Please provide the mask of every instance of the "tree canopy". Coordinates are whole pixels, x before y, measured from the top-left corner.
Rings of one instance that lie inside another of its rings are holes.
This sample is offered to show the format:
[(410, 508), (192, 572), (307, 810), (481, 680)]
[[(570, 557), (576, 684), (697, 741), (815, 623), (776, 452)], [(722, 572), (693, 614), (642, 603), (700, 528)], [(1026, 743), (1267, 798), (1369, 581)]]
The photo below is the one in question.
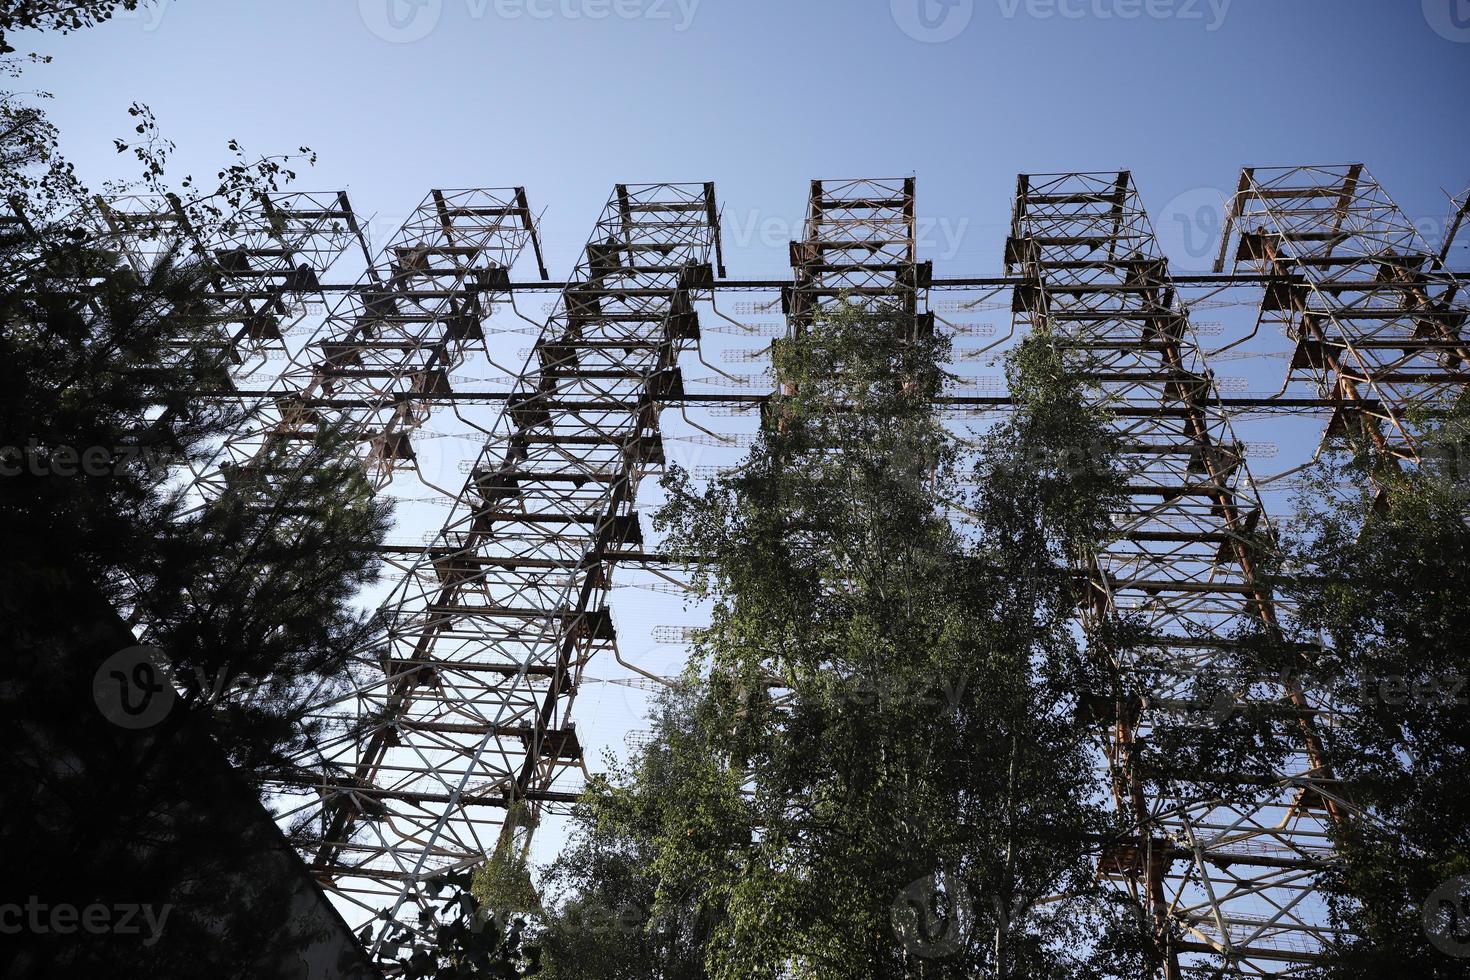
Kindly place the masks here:
[(555, 977), (1053, 977), (1139, 975), (1148, 956), (1136, 916), (1095, 882), (1095, 844), (1114, 831), (1089, 730), (1078, 721), (1077, 692), (1095, 683), (1097, 669), (1073, 620), (1078, 557), (1107, 534), (1121, 484), (1114, 435), (1047, 333), (1028, 337), (1006, 362), (1018, 408), (966, 450), (935, 414), (949, 342), (914, 332), (911, 319), (850, 305), (837, 308), (774, 348), (773, 361), (786, 392), (768, 406), (754, 448), (738, 473), (700, 489), (677, 469), (665, 480), (670, 501), (657, 518), (669, 548), (693, 562), (699, 595), (714, 608), (681, 685), (660, 700), (650, 745), (587, 792), (573, 843), (551, 871), (545, 967)]
[(1470, 872), (1470, 658), (1463, 638), (1470, 634), (1470, 421), (1463, 406), (1420, 418), (1421, 461), (1409, 466), (1339, 442), (1312, 472), (1286, 542), (1289, 592), (1297, 609), (1298, 641), (1319, 648), (1310, 681), (1339, 718), (1327, 733), (1328, 756), (1351, 801), (1365, 815), (1335, 828), (1334, 843), (1342, 860), (1327, 880), (1332, 917), (1343, 936), (1320, 975), (1338, 980), (1400, 975), (1433, 978), (1462, 977), (1470, 943), (1462, 904), (1470, 886), (1451, 883)]

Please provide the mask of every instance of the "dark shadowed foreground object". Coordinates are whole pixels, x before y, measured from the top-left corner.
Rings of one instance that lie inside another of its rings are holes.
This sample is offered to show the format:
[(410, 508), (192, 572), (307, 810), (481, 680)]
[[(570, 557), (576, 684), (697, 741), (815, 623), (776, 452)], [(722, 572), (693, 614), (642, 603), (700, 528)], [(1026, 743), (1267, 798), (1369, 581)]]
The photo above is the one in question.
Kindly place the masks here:
[(143, 657), (118, 653), (134, 646), (131, 633), (81, 575), (11, 561), (1, 575), (0, 606), (12, 644), (0, 680), (0, 725), (7, 749), (0, 763), (0, 792), (6, 801), (0, 834), (19, 845), (7, 861), (0, 971), (6, 977), (73, 976), (152, 977), (366, 978), (376, 974), (339, 915), (326, 900), (254, 794), (228, 764), (197, 718), (152, 684), (162, 678)]

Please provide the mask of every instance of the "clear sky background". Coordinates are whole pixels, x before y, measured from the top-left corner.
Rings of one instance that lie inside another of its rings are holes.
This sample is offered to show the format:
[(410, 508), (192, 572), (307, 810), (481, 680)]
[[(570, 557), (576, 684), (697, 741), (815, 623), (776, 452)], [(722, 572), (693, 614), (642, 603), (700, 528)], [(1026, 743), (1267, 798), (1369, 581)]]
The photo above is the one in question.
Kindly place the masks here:
[[(431, 187), (525, 185), (537, 210), (552, 278), (567, 276), (614, 181), (714, 181), (723, 206), (727, 272), (733, 278), (783, 277), (811, 178), (917, 175), (920, 250), (942, 276), (998, 274), (1017, 172), (1131, 169), (1175, 270), (1203, 270), (1215, 256), (1222, 198), (1235, 187), (1241, 167), (1363, 161), (1436, 246), (1452, 194), (1470, 182), (1470, 0), (784, 0), (172, 0), (90, 31), (14, 42), (56, 56), (27, 75), (23, 87), (49, 90), (64, 149), (90, 184), (134, 175), (136, 163), (113, 152), (112, 138), (131, 135), (130, 102), (147, 102), (177, 149), (173, 174), (208, 178), (226, 161), (232, 137), (254, 155), (314, 147), (321, 161), (296, 184), (301, 189), (346, 189), (380, 245)], [(676, 599), (637, 587), (621, 569), (614, 611), (624, 655), (658, 673), (676, 673), (681, 651), (656, 642), (653, 626), (691, 621)], [(646, 695), (622, 685), (584, 685), (576, 710), (586, 746), (617, 751), (646, 708)], [(1251, 464), (1256, 475), (1285, 471), (1311, 454), (1326, 419), (1240, 416), (1237, 432), (1268, 447)], [(1275, 392), (1285, 374), (1287, 341), (1275, 335), (1212, 363), (1236, 391)], [(480, 438), (440, 414), (417, 446), (434, 479), (458, 486)], [(1194, 321), (1211, 344), (1224, 345), (1252, 328), (1258, 293), (1200, 301)], [(735, 463), (741, 451), (706, 450), (684, 439), (675, 412), (664, 413), (671, 457), (686, 464)], [(421, 497), (402, 525), (415, 533), (437, 528), (445, 513)], [(1004, 335), (1011, 315), (1003, 301), (976, 327)], [(718, 364), (730, 339), (706, 330), (704, 356)], [(493, 341), (521, 358), (532, 337), (508, 332)], [(555, 854), (557, 834), (538, 834), (537, 859)], [(632, 676), (605, 663), (588, 669), (603, 678)], [(1470, 270), (1470, 248), (1459, 247), (1451, 264)], [(751, 428), (754, 420), (720, 420), (721, 428)], [(762, 329), (781, 330), (774, 313)]]

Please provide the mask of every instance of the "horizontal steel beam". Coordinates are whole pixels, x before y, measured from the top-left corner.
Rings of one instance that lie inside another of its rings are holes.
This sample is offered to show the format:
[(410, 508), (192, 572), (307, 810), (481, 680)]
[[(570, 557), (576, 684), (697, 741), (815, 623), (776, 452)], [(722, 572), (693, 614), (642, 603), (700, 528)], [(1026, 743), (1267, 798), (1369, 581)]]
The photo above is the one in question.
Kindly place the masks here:
[[(1223, 272), (1219, 273), (1177, 273), (1170, 276), (1171, 285), (1186, 287), (1253, 285), (1294, 281), (1293, 276), (1252, 273)], [(1003, 288), (1029, 281), (1025, 277), (1000, 275), (965, 277), (936, 277), (929, 284), (930, 289)], [(796, 285), (793, 279), (726, 279), (714, 280), (713, 288), (717, 290), (742, 291), (772, 291)], [(569, 286), (568, 282), (532, 280), (508, 283), (511, 292), (561, 292)], [(1470, 275), (1470, 270), (1435, 270), (1418, 273), (1421, 279), (1433, 282), (1447, 282)], [(342, 292), (362, 288), (355, 284), (319, 284), (313, 291)], [(414, 295), (425, 298), (446, 297), (459, 294), (453, 291), (413, 290)], [(221, 298), (237, 297), (236, 293), (219, 292)], [(487, 288), (484, 293), (491, 295), (500, 290)], [(382, 291), (392, 292), (391, 286)], [(253, 295), (241, 292), (238, 296)]]

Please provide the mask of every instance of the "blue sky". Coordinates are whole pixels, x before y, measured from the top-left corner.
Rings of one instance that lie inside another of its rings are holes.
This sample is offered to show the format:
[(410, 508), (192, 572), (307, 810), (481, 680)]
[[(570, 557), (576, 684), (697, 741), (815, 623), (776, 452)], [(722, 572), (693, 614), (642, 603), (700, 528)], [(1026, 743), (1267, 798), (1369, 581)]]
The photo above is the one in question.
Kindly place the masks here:
[(1147, 205), (1161, 211), (1184, 192), (1233, 188), (1240, 166), (1364, 160), (1409, 214), (1435, 220), (1446, 211), (1440, 186), (1459, 191), (1470, 179), (1470, 0), (917, 0), (174, 0), (95, 30), (44, 41), (56, 60), (26, 80), (57, 95), (52, 110), (70, 155), (93, 182), (128, 171), (109, 141), (129, 131), (128, 102), (148, 102), (178, 147), (178, 170), (209, 175), (234, 137), (255, 154), (311, 145), (322, 159), (300, 186), (349, 187), (358, 210), (402, 215), (431, 187), (524, 184), (544, 219), (552, 275), (565, 274), (614, 181), (715, 180), (730, 222), (752, 230), (732, 243), (731, 276), (775, 274), (787, 261), (779, 222), (798, 218), (809, 178), (917, 173), (920, 212), (937, 222), (931, 252), (943, 270), (995, 270), (1017, 171), (1132, 168)]

